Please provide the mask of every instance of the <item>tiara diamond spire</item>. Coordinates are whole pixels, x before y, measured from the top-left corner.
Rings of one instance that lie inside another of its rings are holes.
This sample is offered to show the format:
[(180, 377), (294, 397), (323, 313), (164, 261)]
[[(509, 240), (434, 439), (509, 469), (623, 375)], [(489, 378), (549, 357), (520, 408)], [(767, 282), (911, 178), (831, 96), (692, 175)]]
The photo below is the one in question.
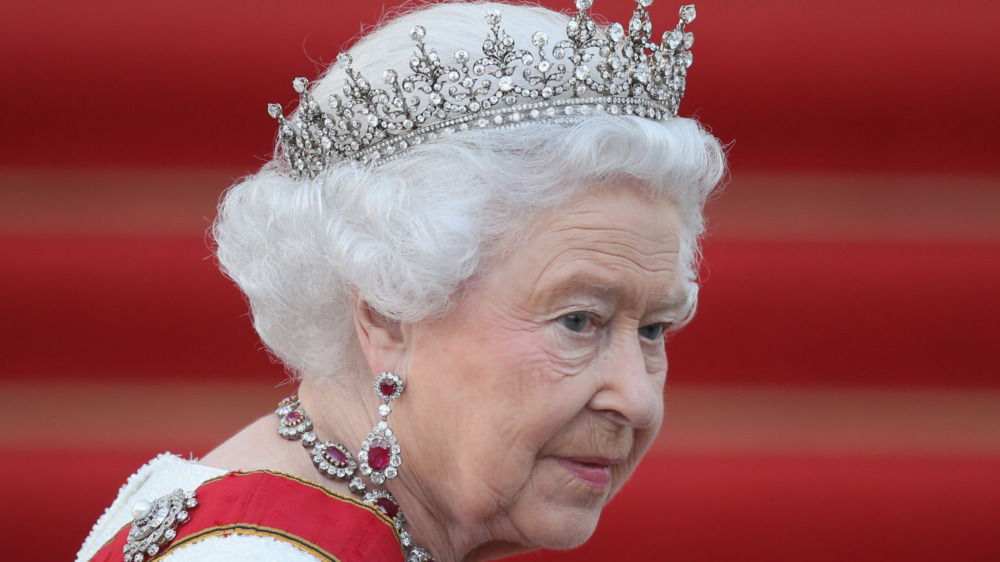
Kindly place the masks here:
[(687, 70), (692, 64), (693, 35), (684, 28), (696, 18), (693, 4), (681, 7), (677, 27), (664, 33), (659, 43), (652, 40), (652, 24), (647, 9), (654, 0), (639, 0), (627, 28), (615, 22), (600, 32), (588, 12), (594, 0), (575, 0), (578, 11), (566, 25), (566, 37), (552, 38), (540, 30), (531, 36), (530, 45), (517, 45), (501, 26), (501, 11), (493, 7), (484, 14), (489, 30), (481, 46), (482, 58), (463, 48), (443, 56), (424, 42), (428, 32), (419, 24), (408, 33), (416, 46), (405, 75), (391, 69), (382, 72), (380, 88), (352, 67), (353, 61), (347, 52), (338, 56), (337, 63), (347, 73), (343, 90), (325, 99), (328, 108), (325, 112), (309, 90), (309, 80), (296, 77), (292, 87), (301, 95), (298, 110), (291, 119), (285, 119), (281, 105), (269, 104), (268, 113), (278, 121), (281, 150), (294, 177), (312, 179), (333, 163), (349, 160), (372, 166), (394, 159), (414, 146), (442, 135), (473, 129), (513, 127), (536, 121), (570, 122), (592, 112), (633, 115), (661, 122), (675, 116), (685, 89)]

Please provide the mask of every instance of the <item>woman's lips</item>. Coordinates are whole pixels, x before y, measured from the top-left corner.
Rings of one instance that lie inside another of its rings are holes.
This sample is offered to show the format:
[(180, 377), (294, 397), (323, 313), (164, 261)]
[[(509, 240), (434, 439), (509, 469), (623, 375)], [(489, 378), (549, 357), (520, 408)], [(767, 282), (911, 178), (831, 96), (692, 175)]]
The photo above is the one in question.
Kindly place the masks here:
[(607, 488), (611, 482), (611, 467), (619, 463), (621, 459), (617, 459), (598, 457), (557, 457), (558, 463), (575, 476), (591, 487), (602, 489)]

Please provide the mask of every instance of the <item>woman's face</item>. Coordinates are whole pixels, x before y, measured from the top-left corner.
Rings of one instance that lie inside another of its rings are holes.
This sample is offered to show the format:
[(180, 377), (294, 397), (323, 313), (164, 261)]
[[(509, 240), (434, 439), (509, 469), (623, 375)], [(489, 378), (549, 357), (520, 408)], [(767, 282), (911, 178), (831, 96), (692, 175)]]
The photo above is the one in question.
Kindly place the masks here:
[(684, 292), (678, 276), (679, 222), (673, 204), (650, 200), (628, 185), (614, 185), (587, 193), (570, 206), (542, 216), (526, 243), (514, 249), (487, 275), (475, 283), (454, 311), (442, 320), (405, 326), (407, 357), (401, 371), (407, 378), (406, 394), (395, 405), (391, 423), (405, 451), (401, 481), (442, 524), (467, 534), (469, 543), (498, 538), (528, 547), (569, 548), (591, 536), (603, 506), (624, 483), (655, 437), (663, 416), (663, 390), (667, 368), (663, 332), (684, 313)]

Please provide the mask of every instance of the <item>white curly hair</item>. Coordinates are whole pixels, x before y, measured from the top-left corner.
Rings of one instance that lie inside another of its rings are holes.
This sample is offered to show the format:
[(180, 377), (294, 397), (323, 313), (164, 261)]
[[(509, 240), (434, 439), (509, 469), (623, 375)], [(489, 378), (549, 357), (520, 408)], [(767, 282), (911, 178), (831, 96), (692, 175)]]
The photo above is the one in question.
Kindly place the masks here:
[[(694, 120), (678, 117), (660, 123), (638, 117), (592, 114), (574, 123), (535, 122), (515, 129), (470, 131), (441, 137), (413, 148), (406, 156), (371, 169), (352, 162), (337, 163), (313, 180), (294, 179), (280, 156), (226, 191), (213, 231), (222, 270), (237, 283), (250, 302), (255, 327), (266, 346), (298, 376), (315, 379), (368, 372), (352, 323), (352, 298), (360, 298), (386, 317), (403, 322), (416, 322), (445, 315), (461, 295), (460, 289), (474, 276), (489, 274), (489, 267), (520, 241), (540, 214), (567, 204), (587, 189), (623, 181), (644, 191), (650, 198), (674, 202), (681, 219), (681, 273), (688, 286), (690, 313), (696, 304), (698, 241), (704, 231), (703, 204), (725, 173), (725, 156), (720, 143)], [(428, 45), (443, 53), (481, 44), (487, 29), (482, 17), (490, 3), (444, 3), (418, 9), (390, 21), (358, 42), (350, 51), (355, 71), (376, 77), (389, 67), (406, 74), (413, 47), (407, 32), (414, 24), (426, 27)], [(529, 44), (531, 33), (540, 29), (555, 37), (563, 33), (569, 16), (537, 7), (501, 5), (505, 30), (519, 44)], [(334, 64), (314, 86), (315, 99), (322, 100), (344, 86), (344, 71)]]

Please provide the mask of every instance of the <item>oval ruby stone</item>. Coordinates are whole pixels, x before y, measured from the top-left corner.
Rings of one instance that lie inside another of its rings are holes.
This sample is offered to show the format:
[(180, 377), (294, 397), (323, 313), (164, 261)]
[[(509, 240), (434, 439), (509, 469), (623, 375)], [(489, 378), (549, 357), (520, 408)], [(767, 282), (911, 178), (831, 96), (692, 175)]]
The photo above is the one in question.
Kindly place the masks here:
[(380, 391), (383, 396), (389, 397), (393, 395), (396, 390), (396, 386), (394, 382), (390, 380), (383, 380), (380, 384)]
[(389, 517), (394, 519), (398, 512), (398, 507), (393, 501), (385, 497), (381, 497), (376, 500), (376, 505)]
[(381, 440), (374, 440), (369, 448), (368, 457), (368, 462), (372, 469), (379, 471), (382, 471), (389, 466), (390, 455), (388, 443)]
[(335, 447), (331, 446), (325, 449), (325, 454), (332, 462), (338, 466), (342, 466), (346, 463), (347, 459), (346, 455), (339, 449)]
[(302, 416), (301, 412), (295, 410), (286, 414), (285, 420), (286, 424), (290, 426), (298, 425), (302, 420)]

